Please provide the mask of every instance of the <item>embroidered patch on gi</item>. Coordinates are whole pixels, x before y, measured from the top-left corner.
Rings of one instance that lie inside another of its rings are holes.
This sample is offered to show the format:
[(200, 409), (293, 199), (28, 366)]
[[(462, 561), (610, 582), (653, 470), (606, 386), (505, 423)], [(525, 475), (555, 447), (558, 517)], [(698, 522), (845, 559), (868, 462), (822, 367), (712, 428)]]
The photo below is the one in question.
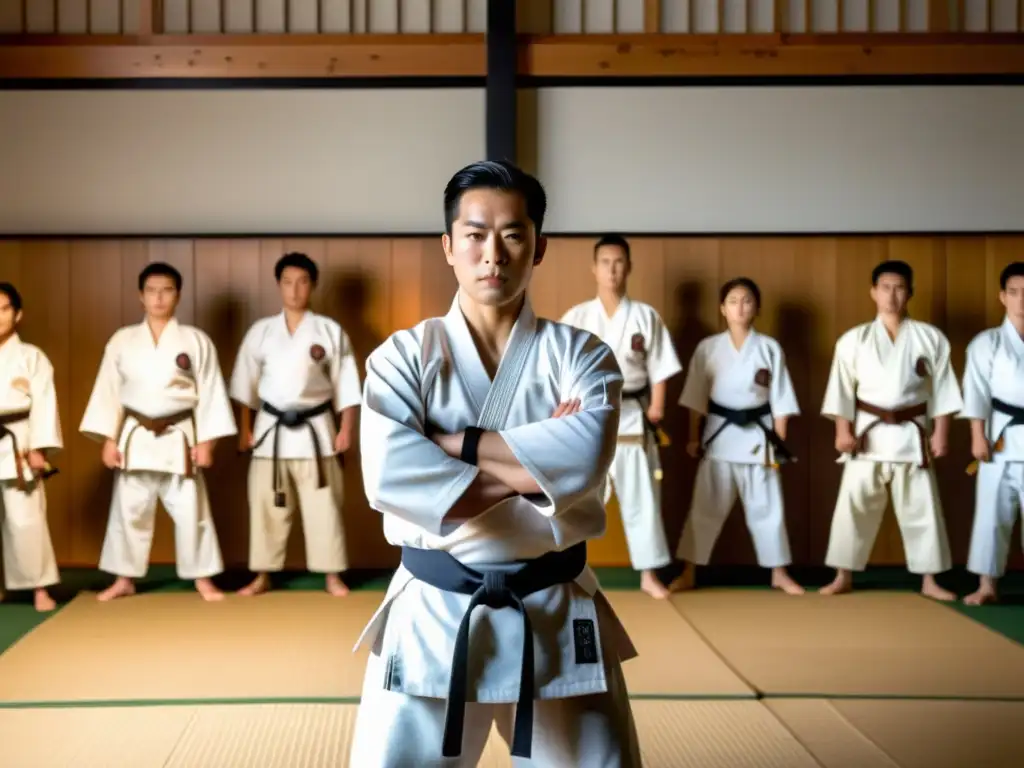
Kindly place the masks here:
[(631, 341), (631, 347), (632, 351), (641, 352), (645, 352), (644, 338), (641, 333), (632, 334)]
[(30, 383), (27, 378), (20, 377), (12, 380), (11, 385), (12, 388), (25, 394), (30, 394)]
[(573, 619), (573, 634), (576, 664), (595, 664), (599, 662), (594, 621), (590, 619)]
[(323, 346), (317, 344), (313, 344), (310, 349), (310, 356), (315, 362), (319, 362), (324, 359), (326, 352)]
[(180, 353), (176, 358), (176, 364), (178, 368), (184, 371), (190, 371), (192, 367), (191, 361), (189, 357), (186, 353)]
[(754, 381), (758, 386), (765, 387), (770, 386), (772, 379), (771, 372), (767, 369), (762, 368), (757, 371), (754, 377)]
[(916, 362), (915, 367), (915, 372), (919, 377), (924, 378), (929, 375), (929, 371), (927, 361), (924, 357), (919, 357)]

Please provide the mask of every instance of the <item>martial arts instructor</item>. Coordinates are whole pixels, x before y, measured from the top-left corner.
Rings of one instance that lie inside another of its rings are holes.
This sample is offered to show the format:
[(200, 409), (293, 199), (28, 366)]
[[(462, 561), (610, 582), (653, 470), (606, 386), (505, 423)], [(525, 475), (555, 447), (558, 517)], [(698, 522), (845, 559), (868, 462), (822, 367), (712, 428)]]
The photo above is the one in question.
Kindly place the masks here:
[(371, 646), (350, 762), (352, 768), (477, 766), (494, 721), (519, 766), (641, 767), (639, 749), (620, 662), (637, 655), (586, 562), (586, 540), (601, 536), (606, 526), (601, 488), (615, 451), (623, 377), (610, 348), (589, 332), (536, 317), (526, 294), (535, 268), (543, 261), (546, 243), (541, 234), (547, 199), (540, 182), (508, 163), (480, 162), (458, 171), (445, 188), (443, 250), (460, 286), (448, 313), (394, 334), (367, 359), (360, 433), (363, 476), (370, 506), (381, 513), (387, 541), (402, 548), (402, 561), (382, 604), (359, 640)]

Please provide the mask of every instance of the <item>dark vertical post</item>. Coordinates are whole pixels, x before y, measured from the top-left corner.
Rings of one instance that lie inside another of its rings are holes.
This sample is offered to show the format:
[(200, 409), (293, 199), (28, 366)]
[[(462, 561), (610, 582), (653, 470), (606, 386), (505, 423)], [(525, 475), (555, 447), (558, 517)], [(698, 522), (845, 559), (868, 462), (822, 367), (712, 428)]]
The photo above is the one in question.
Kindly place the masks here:
[(486, 103), (486, 123), (485, 130), (487, 159), (496, 161), (505, 160), (516, 163), (517, 131), (517, 96), (516, 83), (517, 69), (516, 0), (488, 0), (486, 41), (487, 48)]

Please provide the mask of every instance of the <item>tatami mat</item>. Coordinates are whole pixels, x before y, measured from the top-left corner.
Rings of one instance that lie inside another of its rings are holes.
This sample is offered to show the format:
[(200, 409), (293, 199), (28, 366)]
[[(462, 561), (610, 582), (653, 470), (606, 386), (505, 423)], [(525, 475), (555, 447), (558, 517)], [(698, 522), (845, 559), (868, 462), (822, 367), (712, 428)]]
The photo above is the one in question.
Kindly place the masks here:
[(829, 597), (812, 594), (794, 598), (775, 591), (707, 589), (673, 595), (671, 602), (738, 675), (766, 696), (810, 695), (822, 698), (841, 696), (994, 698), (1024, 699), (1024, 647), (941, 605), (916, 594), (868, 592)]
[(276, 592), (253, 598), (232, 597), (220, 603), (206, 603), (193, 593), (144, 594), (108, 603), (98, 603), (93, 594), (83, 593), (56, 615), (32, 631), (0, 657), (0, 702), (110, 700), (313, 698), (359, 697), (367, 651), (351, 653), (359, 634), (381, 600), (381, 593), (354, 592), (343, 600), (318, 592)]
[(630, 694), (636, 696), (692, 697), (755, 697), (754, 691), (733, 672), (668, 602), (655, 600), (640, 591), (607, 591), (606, 596), (625, 627), (638, 653), (637, 657), (625, 663), (623, 667)]
[(873, 700), (768, 700), (764, 703), (817, 758), (827, 768), (1016, 768), (1024, 764), (1024, 702)]
[[(0, 768), (256, 768), (345, 768), (357, 711), (355, 705), (239, 705), (175, 706), (0, 710)], [(765, 707), (756, 701), (666, 702), (638, 701), (634, 705), (645, 768), (820, 768), (811, 755)], [(510, 750), (493, 728), (479, 768), (511, 768)]]
[[(270, 699), (342, 699), (359, 697), (368, 649), (352, 654), (351, 649), (382, 598), (380, 592), (355, 592), (342, 600), (318, 592), (274, 592), (254, 598), (231, 597), (220, 603), (205, 603), (194, 593), (142, 594), (109, 603), (98, 603), (93, 594), (82, 594), (51, 619), (38, 627), (0, 657), (0, 702)], [(628, 684), (633, 695), (754, 697), (754, 693), (719, 658), (669, 604), (634, 591), (608, 592), (608, 597), (641, 653), (624, 666)], [(680, 659), (681, 663), (666, 664), (666, 659)]]

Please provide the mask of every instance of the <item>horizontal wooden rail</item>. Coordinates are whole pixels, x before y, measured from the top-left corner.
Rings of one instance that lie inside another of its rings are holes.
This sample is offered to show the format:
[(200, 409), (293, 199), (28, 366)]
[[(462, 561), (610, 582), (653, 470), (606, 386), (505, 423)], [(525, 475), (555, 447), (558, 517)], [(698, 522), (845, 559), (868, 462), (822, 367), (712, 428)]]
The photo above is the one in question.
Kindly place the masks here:
[(459, 34), (422, 36), (396, 35), (333, 36), (329, 35), (200, 35), (135, 37), (93, 35), (38, 37), (0, 37), (0, 79), (209, 78), (376, 78), (419, 77), (483, 77), (486, 73), (485, 35)]

